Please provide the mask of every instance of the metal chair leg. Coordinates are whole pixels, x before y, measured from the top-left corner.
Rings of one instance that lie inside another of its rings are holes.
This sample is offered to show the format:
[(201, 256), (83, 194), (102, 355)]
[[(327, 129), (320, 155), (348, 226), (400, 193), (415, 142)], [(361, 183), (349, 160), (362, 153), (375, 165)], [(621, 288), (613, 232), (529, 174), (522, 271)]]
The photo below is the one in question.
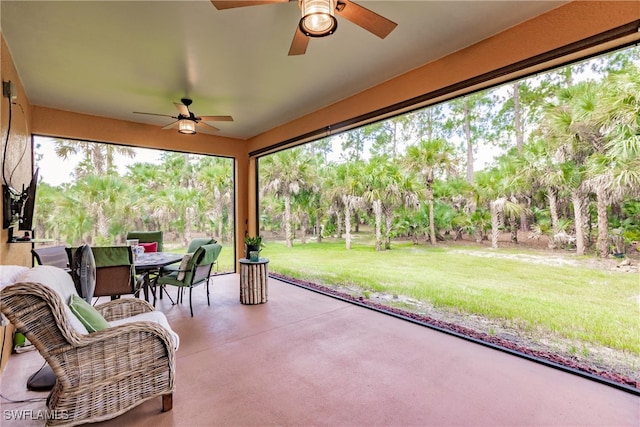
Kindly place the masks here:
[[(176, 305), (176, 304), (166, 289), (167, 288), (163, 285), (160, 285), (161, 289), (160, 294), (162, 295), (163, 291), (165, 293), (170, 300), (172, 304), (172, 305)], [(160, 299), (162, 299), (161, 297)]]
[(211, 277), (210, 277), (206, 280), (206, 284), (207, 300), (208, 306), (210, 306), (210, 296), (209, 287), (209, 283), (211, 279)]

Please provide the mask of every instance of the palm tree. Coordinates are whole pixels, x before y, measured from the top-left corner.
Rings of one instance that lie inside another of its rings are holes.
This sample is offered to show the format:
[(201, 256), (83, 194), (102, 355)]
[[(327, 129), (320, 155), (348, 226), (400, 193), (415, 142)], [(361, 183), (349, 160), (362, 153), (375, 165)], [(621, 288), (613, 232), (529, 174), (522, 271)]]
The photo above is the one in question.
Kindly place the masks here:
[[(455, 233), (454, 240), (461, 238), (464, 232), (473, 235), (476, 231), (470, 219), (471, 215), (475, 212), (477, 207), (474, 199), (473, 186), (462, 177), (457, 176), (444, 180), (435, 180), (433, 190), (435, 200), (450, 206), (452, 211), (446, 215), (453, 215), (451, 224)], [(437, 207), (433, 210), (437, 214), (438, 211)], [(437, 216), (434, 224), (438, 224)]]
[(601, 257), (605, 257), (609, 252), (608, 217), (607, 207), (612, 204), (618, 204), (629, 194), (640, 195), (640, 125), (638, 121), (638, 113), (640, 106), (640, 72), (637, 66), (629, 65), (624, 73), (617, 73), (610, 75), (603, 85), (599, 104), (591, 112), (595, 125), (604, 130), (606, 143), (602, 151), (595, 152), (587, 161), (586, 172), (588, 177), (585, 183), (588, 188), (597, 194), (598, 234), (597, 249)]
[(261, 177), (263, 187), (261, 189), (263, 193), (272, 193), (278, 198), (282, 198), (284, 205), (284, 226), (285, 242), (287, 247), (292, 247), (292, 210), (291, 208), (292, 196), (299, 193), (302, 189), (310, 183), (312, 158), (304, 151), (300, 147), (282, 151), (264, 158), (264, 162), (261, 169)]
[(233, 195), (233, 180), (232, 161), (229, 159), (217, 158), (203, 158), (198, 165), (197, 179), (199, 192), (199, 197), (201, 197), (206, 201), (203, 212), (214, 227), (217, 227), (216, 233), (219, 239), (224, 239), (231, 236), (232, 231), (232, 227), (225, 227), (225, 217), (228, 219), (232, 211)]
[(450, 173), (455, 164), (454, 149), (446, 140), (439, 138), (430, 140), (421, 140), (418, 144), (408, 147), (405, 159), (405, 163), (409, 169), (419, 174), (424, 180), (429, 210), (430, 241), (432, 245), (436, 245), (434, 218), (434, 204), (433, 185), (434, 181), (438, 175), (445, 175)]
[(563, 185), (571, 191), (571, 198), (574, 210), (574, 218), (576, 238), (576, 255), (584, 255), (585, 250), (587, 219), (587, 201), (588, 189), (585, 184), (586, 174), (585, 165), (588, 157), (595, 152), (601, 152), (604, 148), (604, 138), (594, 120), (593, 116), (602, 88), (593, 82), (587, 81), (559, 91), (557, 103), (549, 106), (543, 123), (546, 139), (556, 150), (557, 161), (563, 165), (565, 179)]
[(382, 238), (381, 227), (384, 219), (384, 249), (390, 249), (392, 228), (403, 207), (410, 209), (414, 209), (419, 205), (417, 195), (409, 178), (403, 173), (398, 164), (385, 157), (376, 157), (371, 160), (364, 170), (364, 189), (363, 196), (365, 200), (372, 204), (375, 217), (376, 251), (382, 251)]
[(109, 222), (111, 218), (117, 218), (119, 213), (122, 212), (122, 207), (125, 203), (126, 198), (122, 197), (126, 190), (126, 184), (120, 177), (114, 174), (106, 175), (92, 175), (86, 176), (83, 180), (78, 183), (78, 190), (85, 196), (85, 202), (79, 206), (85, 206), (94, 219), (93, 224), (93, 229), (90, 243), (105, 244), (109, 244), (113, 242), (109, 232)]
[(71, 155), (80, 154), (83, 156), (83, 160), (76, 169), (76, 179), (92, 174), (101, 175), (117, 171), (114, 161), (115, 154), (123, 155), (132, 158), (135, 156), (135, 152), (132, 148), (124, 146), (112, 144), (104, 144), (87, 141), (60, 139), (56, 141), (55, 153), (63, 159), (68, 159)]
[(474, 178), (474, 183), (479, 206), (487, 206), (491, 215), (491, 236), (492, 248), (497, 249), (499, 235), (504, 228), (505, 224), (509, 224), (512, 234), (512, 241), (514, 230), (517, 230), (517, 220), (526, 208), (517, 201), (516, 195), (518, 191), (518, 178), (513, 167), (514, 163), (509, 156), (502, 156), (498, 160), (498, 166), (491, 169), (478, 172)]
[(336, 169), (336, 174), (333, 182), (334, 186), (330, 189), (329, 198), (338, 202), (337, 204), (343, 208), (345, 244), (346, 249), (351, 249), (351, 242), (352, 238), (351, 231), (352, 226), (351, 221), (355, 212), (363, 206), (363, 194), (365, 189), (364, 174), (365, 163), (361, 161), (353, 161), (339, 164)]
[(124, 178), (130, 183), (131, 188), (130, 195), (130, 201), (127, 207), (127, 218), (131, 221), (130, 225), (133, 230), (160, 230), (164, 229), (166, 224), (161, 223), (161, 213), (166, 207), (158, 203), (158, 195), (164, 186), (163, 181), (165, 178), (164, 170), (156, 165), (148, 163), (136, 163), (128, 167), (128, 171)]
[(196, 183), (197, 179), (195, 164), (196, 158), (188, 153), (165, 153), (161, 156), (163, 173), (162, 178), (162, 190), (156, 193), (158, 197), (155, 201), (160, 211), (156, 213), (165, 222), (170, 223), (179, 234), (185, 247), (191, 239), (193, 230), (197, 228), (197, 212), (203, 212), (202, 206), (203, 201), (198, 197), (199, 193)]

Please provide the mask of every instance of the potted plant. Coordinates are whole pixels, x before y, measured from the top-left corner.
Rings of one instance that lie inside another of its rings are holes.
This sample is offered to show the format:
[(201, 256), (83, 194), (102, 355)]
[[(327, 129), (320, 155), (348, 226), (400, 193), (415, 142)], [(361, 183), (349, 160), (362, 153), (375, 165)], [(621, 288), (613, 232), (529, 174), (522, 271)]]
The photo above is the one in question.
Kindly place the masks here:
[(245, 246), (245, 259), (251, 259), (251, 252), (255, 252), (259, 253), (264, 246), (262, 242), (262, 236), (252, 236), (246, 235), (244, 240)]

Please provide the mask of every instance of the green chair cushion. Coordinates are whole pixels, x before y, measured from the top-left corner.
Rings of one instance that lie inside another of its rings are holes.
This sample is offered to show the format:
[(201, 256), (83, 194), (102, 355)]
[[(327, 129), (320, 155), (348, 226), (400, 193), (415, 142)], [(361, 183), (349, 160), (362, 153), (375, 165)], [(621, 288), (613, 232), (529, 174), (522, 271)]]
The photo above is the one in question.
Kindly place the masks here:
[(133, 264), (133, 259), (130, 247), (122, 246), (100, 246), (96, 247), (92, 247), (92, 249), (97, 267), (107, 267), (127, 265)]
[[(133, 265), (133, 256), (130, 247), (122, 246), (91, 246), (97, 268), (102, 267), (109, 267), (127, 265)], [(67, 247), (66, 250), (70, 261), (77, 248), (75, 247)]]
[(191, 240), (189, 244), (187, 249), (187, 253), (193, 253), (199, 248), (204, 245), (212, 244), (217, 243), (215, 239), (207, 238), (196, 238)]
[(104, 317), (92, 306), (80, 297), (74, 294), (72, 295), (69, 303), (69, 307), (71, 311), (85, 327), (89, 333), (109, 328), (110, 326)]

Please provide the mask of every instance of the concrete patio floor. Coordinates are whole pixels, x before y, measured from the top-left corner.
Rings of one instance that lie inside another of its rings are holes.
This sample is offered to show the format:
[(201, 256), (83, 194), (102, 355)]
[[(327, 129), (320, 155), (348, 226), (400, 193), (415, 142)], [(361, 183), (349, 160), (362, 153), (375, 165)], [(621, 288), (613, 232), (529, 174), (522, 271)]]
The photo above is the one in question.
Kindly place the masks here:
[[(194, 318), (190, 317), (188, 303), (172, 306), (166, 297), (158, 305), (182, 340), (177, 355), (176, 389), (172, 411), (162, 414), (160, 398), (148, 401), (119, 417), (96, 425), (119, 426), (418, 426), (426, 425), (451, 426), (640, 426), (640, 397), (614, 388), (398, 319), (269, 278), (269, 301), (263, 305), (246, 306), (239, 303), (239, 275), (225, 275), (212, 278), (211, 306), (207, 307), (204, 287), (194, 289)], [(28, 392), (25, 387), (27, 377), (42, 365), (43, 359), (35, 352), (12, 355), (1, 377), (0, 389), (3, 395), (15, 400), (37, 397), (46, 397), (47, 393)], [(2, 427), (44, 425), (44, 420), (15, 420), (10, 411), (31, 410), (34, 415), (45, 408), (44, 402), (26, 403), (8, 403), (2, 400)]]

